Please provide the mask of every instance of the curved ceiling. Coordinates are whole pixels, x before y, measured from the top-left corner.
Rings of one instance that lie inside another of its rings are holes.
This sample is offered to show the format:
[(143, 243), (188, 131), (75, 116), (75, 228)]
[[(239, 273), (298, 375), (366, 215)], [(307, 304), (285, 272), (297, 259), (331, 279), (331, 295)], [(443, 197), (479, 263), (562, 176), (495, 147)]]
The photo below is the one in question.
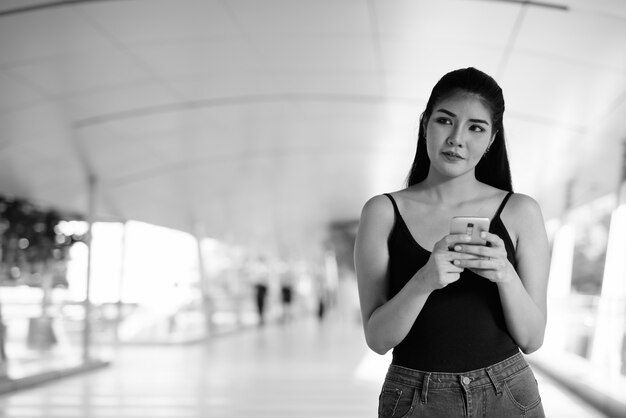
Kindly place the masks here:
[(544, 2), (459, 0), (222, 0), (0, 1), (0, 191), (64, 210), (87, 212), (91, 177), (95, 180), (96, 219), (146, 221), (290, 257), (318, 253), (332, 223), (357, 219), (363, 203), (374, 194), (401, 188), (414, 153), (417, 120), (433, 85), (446, 71), (471, 65), (492, 74), (502, 84), (507, 102), (506, 124), (516, 190), (537, 196), (549, 214), (558, 212), (563, 200), (553, 192), (577, 176), (578, 167), (603, 162), (587, 172), (581, 193), (606, 191), (619, 170), (619, 143), (626, 134), (623, 113), (626, 109), (626, 3), (617, 0)]

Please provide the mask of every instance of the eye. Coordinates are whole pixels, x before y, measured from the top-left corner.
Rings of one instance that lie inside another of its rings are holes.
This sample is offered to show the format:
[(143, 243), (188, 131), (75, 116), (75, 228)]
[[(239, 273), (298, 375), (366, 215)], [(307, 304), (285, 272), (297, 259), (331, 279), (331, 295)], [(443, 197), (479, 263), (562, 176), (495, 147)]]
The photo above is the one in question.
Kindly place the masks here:
[(436, 123), (448, 125), (452, 124), (451, 120), (449, 118), (443, 117), (439, 117), (435, 119), (435, 121)]
[(473, 132), (485, 132), (486, 130), (485, 128), (479, 125), (471, 125), (469, 129)]

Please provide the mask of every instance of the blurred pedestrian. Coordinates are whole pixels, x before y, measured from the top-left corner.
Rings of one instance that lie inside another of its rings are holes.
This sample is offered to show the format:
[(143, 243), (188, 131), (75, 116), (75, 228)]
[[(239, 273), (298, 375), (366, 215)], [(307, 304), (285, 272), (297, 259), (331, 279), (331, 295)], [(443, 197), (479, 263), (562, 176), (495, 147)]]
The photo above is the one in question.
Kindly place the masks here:
[[(504, 100), (501, 89), (493, 78), (473, 67), (449, 72), (435, 85), (420, 120), (416, 154), (405, 189), (371, 198), (363, 208), (355, 249), (355, 260), (364, 330), (368, 346), (382, 354), (393, 348), (393, 359), (383, 386), (379, 406), (380, 417), (418, 416), (444, 417), (473, 415), (494, 417), (511, 416), (544, 417), (536, 380), (522, 354), (536, 351), (543, 342), (546, 320), (546, 294), (549, 259), (547, 239), (540, 207), (531, 197), (513, 192), (503, 129)], [(487, 229), (479, 235), (480, 242), (472, 243), (470, 232), (478, 227), (480, 220), (465, 221), (466, 232), (450, 233), (451, 218), (459, 215), (489, 218)]]
[(325, 318), (328, 313), (329, 307), (331, 300), (331, 293), (329, 288), (327, 279), (326, 275), (319, 271), (315, 271), (314, 274), (315, 292), (316, 290), (317, 301), (316, 314), (319, 321), (322, 322)]
[(262, 256), (257, 259), (250, 262), (249, 267), (249, 272), (254, 292), (254, 299), (259, 320), (258, 325), (263, 326), (266, 321), (266, 308), (269, 289), (269, 274), (268, 263), (265, 257)]
[(265, 315), (267, 295), (268, 291), (268, 287), (266, 283), (262, 282), (258, 282), (254, 284), (255, 296), (255, 300), (258, 314), (259, 318), (259, 325), (265, 325)]
[(281, 295), (282, 315), (282, 319), (283, 323), (290, 322), (293, 317), (293, 302), (295, 278), (293, 271), (287, 270), (281, 277)]

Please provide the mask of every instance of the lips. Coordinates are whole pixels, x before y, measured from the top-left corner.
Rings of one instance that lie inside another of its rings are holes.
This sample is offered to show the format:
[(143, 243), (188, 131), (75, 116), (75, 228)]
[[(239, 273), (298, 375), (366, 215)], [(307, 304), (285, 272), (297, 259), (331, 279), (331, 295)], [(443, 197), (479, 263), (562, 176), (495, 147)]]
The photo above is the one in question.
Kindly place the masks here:
[(446, 157), (451, 160), (463, 160), (464, 158), (459, 154), (453, 151), (445, 151), (441, 153)]

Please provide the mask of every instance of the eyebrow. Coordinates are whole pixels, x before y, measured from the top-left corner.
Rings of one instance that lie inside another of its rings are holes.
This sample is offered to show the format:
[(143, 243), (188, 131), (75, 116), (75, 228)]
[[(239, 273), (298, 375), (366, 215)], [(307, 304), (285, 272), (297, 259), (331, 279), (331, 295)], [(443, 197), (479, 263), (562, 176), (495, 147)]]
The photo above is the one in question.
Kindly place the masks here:
[[(452, 117), (457, 117), (456, 113), (455, 115), (454, 113), (442, 108), (441, 108), (436, 111), (444, 113)], [(470, 122), (477, 123), (482, 123), (488, 125), (490, 124), (485, 120), (479, 119), (469, 119)]]

